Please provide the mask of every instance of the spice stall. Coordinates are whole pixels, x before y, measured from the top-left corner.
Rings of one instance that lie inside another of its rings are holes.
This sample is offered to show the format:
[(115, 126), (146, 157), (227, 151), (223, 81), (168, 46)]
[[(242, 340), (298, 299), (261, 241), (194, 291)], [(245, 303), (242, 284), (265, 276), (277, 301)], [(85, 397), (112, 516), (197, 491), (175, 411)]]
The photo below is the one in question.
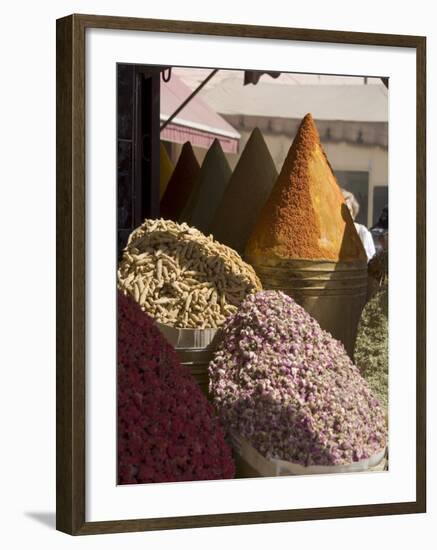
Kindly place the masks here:
[[(260, 129), (254, 129), (233, 170), (219, 138), (208, 135), (210, 142), (202, 159), (191, 142), (184, 143), (171, 175), (167, 172), (172, 160), (161, 151), (162, 169), (140, 183), (156, 190), (138, 195), (157, 198), (162, 190), (160, 205), (148, 209), (142, 200), (142, 218), (130, 231), (120, 252), (117, 280), (119, 295), (119, 422), (119, 476), (123, 483), (141, 483), (168, 480), (221, 479), (232, 477), (361, 471), (381, 466), (387, 443), (386, 413), (376, 393), (353, 362), (357, 328), (367, 295), (367, 264), (364, 250), (322, 145), (312, 115), (305, 115), (278, 174)], [(156, 453), (170, 469), (157, 474)], [(177, 116), (166, 115), (167, 122), (181, 120), (181, 107)], [(148, 428), (139, 432), (137, 422)], [(149, 142), (159, 143), (159, 134)]]

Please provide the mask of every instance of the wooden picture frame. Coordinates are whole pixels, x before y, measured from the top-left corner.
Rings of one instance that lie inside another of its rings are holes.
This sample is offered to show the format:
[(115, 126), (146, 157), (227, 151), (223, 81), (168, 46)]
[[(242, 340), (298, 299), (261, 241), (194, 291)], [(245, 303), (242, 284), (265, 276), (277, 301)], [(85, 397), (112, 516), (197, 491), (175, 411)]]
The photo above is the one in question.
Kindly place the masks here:
[[(57, 21), (57, 235), (57, 521), (57, 530), (74, 535), (280, 522), (414, 513), (425, 512), (426, 508), (426, 266), (426, 43), (426, 37), (274, 27), (84, 15), (71, 15)], [(85, 261), (86, 253), (85, 230), (85, 33), (88, 28), (129, 30), (216, 36), (382, 46), (413, 49), (416, 53), (416, 120), (417, 270), (417, 345), (416, 372), (417, 387), (416, 446), (416, 499), (410, 502), (300, 509), (191, 516), (86, 522), (85, 445), (86, 411), (85, 394)]]

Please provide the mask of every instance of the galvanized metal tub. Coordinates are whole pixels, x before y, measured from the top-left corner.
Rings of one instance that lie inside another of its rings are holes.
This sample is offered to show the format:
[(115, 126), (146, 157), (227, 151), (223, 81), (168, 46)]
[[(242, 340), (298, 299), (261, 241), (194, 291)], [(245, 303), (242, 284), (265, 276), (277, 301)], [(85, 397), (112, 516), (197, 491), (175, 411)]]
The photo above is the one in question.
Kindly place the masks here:
[(318, 260), (284, 260), (279, 262), (275, 261), (269, 264), (268, 260), (263, 264), (252, 264), (265, 289), (281, 290), (290, 296), (318, 321), (322, 328), (326, 330), (343, 343), (350, 357), (353, 355), (358, 325), (362, 310), (366, 302), (368, 283), (367, 265), (365, 261), (337, 262)]
[(173, 327), (159, 323), (156, 324), (167, 340), (175, 349), (182, 364), (189, 368), (204, 394), (209, 398), (209, 386), (208, 365), (211, 360), (216, 347), (219, 329), (208, 328), (204, 329), (186, 329)]

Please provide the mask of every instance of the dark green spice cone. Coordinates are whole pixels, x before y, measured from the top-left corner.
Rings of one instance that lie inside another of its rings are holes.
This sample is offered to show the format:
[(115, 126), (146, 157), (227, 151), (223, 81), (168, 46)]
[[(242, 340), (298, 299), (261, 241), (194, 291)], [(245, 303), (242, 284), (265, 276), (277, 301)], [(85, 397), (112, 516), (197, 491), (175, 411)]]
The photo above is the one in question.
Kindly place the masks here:
[(363, 311), (359, 325), (354, 357), (356, 364), (383, 406), (387, 409), (388, 405), (388, 287), (385, 286), (368, 302)]

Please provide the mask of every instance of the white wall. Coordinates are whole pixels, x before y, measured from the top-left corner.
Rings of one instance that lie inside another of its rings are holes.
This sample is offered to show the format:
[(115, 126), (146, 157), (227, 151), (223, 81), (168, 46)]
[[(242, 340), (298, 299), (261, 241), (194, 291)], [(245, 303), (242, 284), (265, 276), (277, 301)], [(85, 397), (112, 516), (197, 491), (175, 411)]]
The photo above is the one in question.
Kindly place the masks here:
[[(428, 515), (357, 519), (121, 535), (75, 539), (56, 532), (50, 526), (55, 505), (55, 392), (55, 280), (54, 276), (55, 244), (55, 18), (74, 12), (195, 20), (204, 20), (271, 25), (428, 35), (429, 99), (436, 97), (437, 33), (432, 12), (433, 2), (416, 0), (413, 7), (399, 9), (399, 2), (371, 0), (354, 5), (349, 1), (321, 1), (288, 3), (277, 0), (257, 4), (224, 0), (216, 3), (199, 3), (194, 0), (157, 2), (105, 0), (60, 0), (51, 3), (16, 1), (2, 4), (1, 56), (2, 78), (0, 109), (2, 152), (2, 209), (1, 216), (2, 260), (0, 294), (2, 321), (1, 367), (3, 378), (1, 388), (1, 488), (2, 546), (7, 549), (30, 548), (60, 549), (67, 548), (134, 548), (270, 548), (277, 547), (311, 549), (322, 547), (339, 550), (434, 548), (437, 514), (436, 470), (434, 466), (437, 456), (435, 429), (429, 431), (429, 511)], [(429, 387), (435, 389), (437, 380), (435, 343), (429, 342)], [(434, 143), (437, 127), (435, 104), (429, 100), (429, 140)], [(429, 247), (429, 281), (437, 278), (436, 253)], [(436, 158), (430, 148), (428, 182), (437, 182)], [(436, 314), (429, 306), (430, 335), (437, 332)], [(429, 426), (436, 421), (437, 401), (429, 404)], [(435, 215), (429, 222), (429, 236), (437, 233), (437, 223)], [(435, 186), (429, 185), (429, 201), (437, 206)], [(435, 302), (436, 294), (430, 285), (428, 299)]]

